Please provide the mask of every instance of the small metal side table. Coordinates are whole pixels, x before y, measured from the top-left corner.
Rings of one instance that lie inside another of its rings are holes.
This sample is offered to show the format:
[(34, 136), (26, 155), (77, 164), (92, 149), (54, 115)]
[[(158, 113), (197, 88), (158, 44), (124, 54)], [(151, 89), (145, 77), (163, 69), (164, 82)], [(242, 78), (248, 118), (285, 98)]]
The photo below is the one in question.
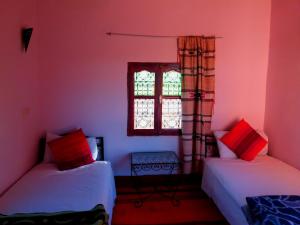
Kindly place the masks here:
[[(131, 176), (143, 176), (142, 172), (157, 171), (166, 171), (165, 175), (172, 175), (174, 171), (180, 170), (180, 166), (181, 164), (175, 152), (171, 151), (161, 151), (157, 152), (131, 152)], [(157, 193), (164, 196), (169, 198), (172, 200), (172, 204), (175, 206), (179, 205), (179, 200), (176, 199), (176, 193), (178, 189), (178, 181), (174, 189), (169, 189), (172, 193), (171, 195), (167, 195), (162, 193), (157, 186), (153, 186), (153, 191), (145, 197), (138, 199), (135, 203), (136, 207), (141, 207), (146, 199), (148, 199), (152, 194)], [(135, 186), (137, 191), (139, 192), (139, 188), (142, 182), (136, 182)], [(157, 174), (152, 174), (155, 175)]]

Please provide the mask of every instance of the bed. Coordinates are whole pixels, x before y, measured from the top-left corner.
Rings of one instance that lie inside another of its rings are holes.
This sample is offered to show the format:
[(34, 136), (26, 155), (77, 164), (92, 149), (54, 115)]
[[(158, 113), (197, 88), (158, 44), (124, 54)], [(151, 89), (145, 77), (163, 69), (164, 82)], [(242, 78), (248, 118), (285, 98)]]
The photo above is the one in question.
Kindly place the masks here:
[(246, 197), (265, 195), (300, 195), (300, 171), (279, 160), (266, 155), (256, 157), (256, 159), (250, 162), (239, 159), (207, 158), (204, 163), (204, 170), (202, 184), (202, 188), (213, 200), (217, 206), (231, 225), (244, 225), (251, 224), (251, 220), (247, 208)]
[(110, 162), (104, 161), (100, 161), (104, 158), (103, 139), (97, 137), (97, 144), (100, 152), (98, 160), (93, 163), (70, 170), (59, 171), (54, 163), (40, 163), (25, 175), (0, 198), (0, 213), (7, 215), (18, 213), (35, 213), (37, 212), (50, 213), (66, 211), (81, 211), (90, 210), (98, 204), (102, 204), (109, 216), (109, 223), (111, 221), (116, 193), (113, 173)]

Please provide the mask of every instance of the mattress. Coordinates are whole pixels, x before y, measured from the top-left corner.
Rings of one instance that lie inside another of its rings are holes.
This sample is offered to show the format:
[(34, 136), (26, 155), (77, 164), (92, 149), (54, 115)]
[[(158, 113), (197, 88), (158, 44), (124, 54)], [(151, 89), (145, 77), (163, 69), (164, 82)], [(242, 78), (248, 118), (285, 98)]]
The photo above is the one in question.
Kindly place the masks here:
[(36, 166), (23, 177), (10, 189), (0, 198), (0, 213), (8, 215), (16, 213), (53, 212), (66, 211), (80, 211), (89, 210), (99, 203), (104, 205), (106, 211), (109, 215), (111, 221), (116, 194), (114, 178), (111, 166), (109, 162), (101, 161), (96, 161), (94, 163), (70, 170), (59, 171), (53, 163), (43, 163)]
[(279, 160), (269, 156), (258, 156), (256, 159), (250, 162), (238, 159), (231, 159), (209, 158), (205, 160), (204, 167), (204, 171), (202, 183), (202, 189), (211, 197), (225, 217), (231, 225), (241, 225), (248, 224), (245, 214), (242, 209), (247, 209), (246, 204), (246, 197), (250, 196), (269, 195), (300, 195), (300, 171)]

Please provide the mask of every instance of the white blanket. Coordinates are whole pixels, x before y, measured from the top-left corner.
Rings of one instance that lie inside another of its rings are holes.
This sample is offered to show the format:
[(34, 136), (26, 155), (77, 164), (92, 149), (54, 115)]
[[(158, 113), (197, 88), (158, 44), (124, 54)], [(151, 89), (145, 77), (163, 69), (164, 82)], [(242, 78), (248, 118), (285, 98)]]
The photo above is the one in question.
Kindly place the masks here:
[(209, 158), (205, 160), (204, 171), (202, 185), (203, 190), (213, 199), (228, 221), (233, 225), (239, 225), (248, 224), (241, 208), (246, 206), (246, 196), (273, 195), (300, 195), (300, 171), (279, 160), (269, 156), (258, 156), (255, 160), (250, 162), (238, 159), (231, 159)]
[(94, 163), (71, 170), (59, 171), (54, 164), (48, 163), (43, 163), (36, 166), (23, 177), (10, 189), (0, 199), (0, 213), (8, 215), (16, 213), (52, 212), (67, 211), (80, 211), (89, 210), (98, 204), (103, 204), (111, 220), (116, 194), (113, 172), (109, 162), (101, 161), (96, 161)]

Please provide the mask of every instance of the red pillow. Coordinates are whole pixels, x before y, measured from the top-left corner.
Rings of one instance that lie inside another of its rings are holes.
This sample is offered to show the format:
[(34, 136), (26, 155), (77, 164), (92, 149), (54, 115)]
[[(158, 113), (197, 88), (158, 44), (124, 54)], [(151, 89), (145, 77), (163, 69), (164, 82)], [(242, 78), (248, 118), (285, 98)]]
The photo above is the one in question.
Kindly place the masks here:
[(88, 143), (82, 129), (75, 131), (55, 140), (48, 142), (53, 158), (59, 169), (60, 170), (64, 170), (71, 169), (94, 162)]
[(230, 149), (240, 158), (244, 160), (250, 161), (254, 159), (258, 154), (265, 146), (268, 142), (262, 137), (243, 119), (235, 125), (233, 129), (224, 135), (220, 140)]

